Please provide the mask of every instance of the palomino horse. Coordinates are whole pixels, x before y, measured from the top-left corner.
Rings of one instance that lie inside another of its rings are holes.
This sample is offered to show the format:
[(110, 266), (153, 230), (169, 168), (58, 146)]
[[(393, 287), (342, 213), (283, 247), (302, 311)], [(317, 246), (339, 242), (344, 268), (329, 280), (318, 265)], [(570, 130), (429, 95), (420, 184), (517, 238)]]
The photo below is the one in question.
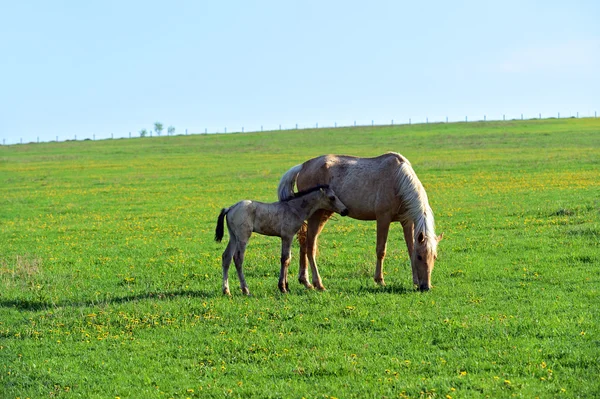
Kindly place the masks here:
[(241, 201), (228, 208), (223, 208), (218, 218), (215, 235), (215, 240), (220, 243), (224, 234), (224, 220), (227, 215), (227, 225), (230, 237), (229, 243), (222, 255), (223, 281), (222, 289), (224, 294), (230, 295), (228, 276), (229, 267), (233, 257), (243, 294), (249, 295), (249, 290), (245, 280), (242, 268), (246, 247), (250, 237), (253, 232), (269, 236), (280, 236), (282, 241), (281, 258), (281, 268), (278, 286), (281, 292), (288, 292), (287, 273), (291, 255), (291, 245), (295, 234), (299, 231), (305, 220), (309, 219), (316, 211), (324, 210), (330, 214), (337, 212), (344, 216), (348, 214), (348, 210), (328, 185), (319, 185), (310, 189), (294, 194), (285, 200), (270, 204), (247, 200)]
[[(436, 237), (434, 229), (434, 216), (428, 202), (428, 198), (423, 186), (406, 158), (397, 153), (390, 152), (374, 158), (361, 158), (349, 156), (326, 155), (311, 159), (288, 170), (281, 178), (278, 188), (279, 199), (284, 200), (292, 195), (295, 183), (299, 190), (319, 184), (329, 184), (349, 210), (349, 217), (361, 220), (377, 220), (377, 243), (376, 248), (377, 260), (374, 279), (379, 284), (384, 286), (383, 265), (390, 222), (398, 221), (402, 224), (412, 268), (413, 282), (422, 291), (429, 290), (431, 286), (431, 274), (437, 255), (437, 246), (442, 236)], [(307, 258), (310, 264), (312, 275), (312, 283), (317, 289), (324, 290), (315, 259), (317, 244), (317, 238), (332, 213), (326, 209), (315, 213), (309, 218), (305, 241), (300, 233), (300, 264), (299, 281), (308, 288), (314, 287), (308, 282)]]

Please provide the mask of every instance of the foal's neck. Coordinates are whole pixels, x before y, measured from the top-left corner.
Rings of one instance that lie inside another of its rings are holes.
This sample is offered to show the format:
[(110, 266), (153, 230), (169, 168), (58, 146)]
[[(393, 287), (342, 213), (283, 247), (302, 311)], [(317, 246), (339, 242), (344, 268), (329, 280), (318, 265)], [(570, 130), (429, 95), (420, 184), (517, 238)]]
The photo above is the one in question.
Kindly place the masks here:
[(291, 211), (303, 221), (308, 219), (314, 213), (319, 209), (315, 197), (319, 193), (311, 193), (301, 197), (293, 199), (288, 202)]

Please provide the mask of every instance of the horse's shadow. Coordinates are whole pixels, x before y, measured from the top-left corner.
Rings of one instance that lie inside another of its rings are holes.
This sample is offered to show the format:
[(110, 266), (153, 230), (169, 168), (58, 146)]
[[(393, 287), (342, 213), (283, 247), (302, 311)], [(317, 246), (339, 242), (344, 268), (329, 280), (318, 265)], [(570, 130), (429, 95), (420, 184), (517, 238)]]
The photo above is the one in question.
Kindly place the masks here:
[(134, 295), (129, 295), (112, 298), (96, 299), (82, 300), (78, 301), (74, 300), (67, 300), (55, 302), (51, 301), (31, 299), (20, 299), (0, 300), (0, 307), (7, 308), (13, 308), (25, 311), (39, 311), (56, 308), (67, 307), (91, 307), (108, 304), (119, 304), (139, 301), (144, 300), (168, 300), (180, 297), (203, 298), (208, 298), (217, 296), (215, 292), (196, 290), (179, 290), (177, 291), (167, 291), (147, 292)]
[(407, 288), (406, 286), (399, 284), (393, 284), (384, 286), (372, 285), (367, 286), (365, 285), (359, 287), (359, 292), (371, 294), (384, 294), (405, 295), (419, 292), (413, 288)]

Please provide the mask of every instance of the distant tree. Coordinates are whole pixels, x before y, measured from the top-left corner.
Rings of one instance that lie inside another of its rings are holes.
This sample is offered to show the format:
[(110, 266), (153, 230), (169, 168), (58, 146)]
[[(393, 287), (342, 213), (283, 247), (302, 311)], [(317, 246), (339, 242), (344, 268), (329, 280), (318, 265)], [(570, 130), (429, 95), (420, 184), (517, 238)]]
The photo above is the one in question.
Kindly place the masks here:
[(167, 130), (168, 131), (168, 135), (173, 135), (175, 132), (175, 127), (171, 126), (169, 126)]
[(146, 137), (148, 133), (149, 132), (145, 129), (141, 129), (139, 132), (140, 137)]
[(154, 129), (158, 136), (160, 136), (163, 130), (163, 124), (159, 122), (155, 122), (154, 125)]

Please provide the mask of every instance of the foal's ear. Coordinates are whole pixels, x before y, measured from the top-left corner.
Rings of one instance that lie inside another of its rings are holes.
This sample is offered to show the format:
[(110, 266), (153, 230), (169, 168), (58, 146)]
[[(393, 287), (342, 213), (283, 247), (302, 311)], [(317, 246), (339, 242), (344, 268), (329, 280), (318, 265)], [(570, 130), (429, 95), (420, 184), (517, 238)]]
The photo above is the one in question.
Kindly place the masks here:
[(443, 233), (437, 237), (437, 241), (438, 243), (443, 239), (444, 235), (444, 233)]

